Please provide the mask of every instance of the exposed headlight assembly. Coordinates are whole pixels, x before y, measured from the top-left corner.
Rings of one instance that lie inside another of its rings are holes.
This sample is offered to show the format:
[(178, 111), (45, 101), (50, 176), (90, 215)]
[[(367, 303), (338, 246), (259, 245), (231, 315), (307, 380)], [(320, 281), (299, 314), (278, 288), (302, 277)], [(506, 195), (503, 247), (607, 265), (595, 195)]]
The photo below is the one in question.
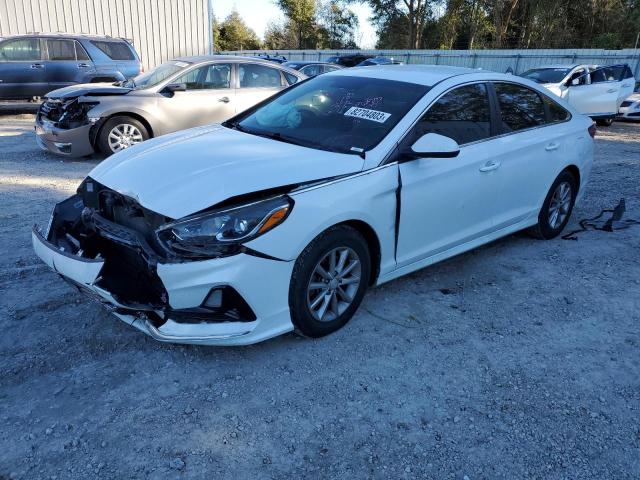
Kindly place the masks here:
[(279, 196), (273, 198), (237, 207), (199, 214), (165, 225), (156, 231), (157, 237), (163, 247), (173, 254), (184, 258), (199, 259), (214, 258), (231, 255), (239, 252), (242, 248), (242, 244), (256, 238), (274, 228), (285, 220), (293, 206), (293, 201), (287, 196)]

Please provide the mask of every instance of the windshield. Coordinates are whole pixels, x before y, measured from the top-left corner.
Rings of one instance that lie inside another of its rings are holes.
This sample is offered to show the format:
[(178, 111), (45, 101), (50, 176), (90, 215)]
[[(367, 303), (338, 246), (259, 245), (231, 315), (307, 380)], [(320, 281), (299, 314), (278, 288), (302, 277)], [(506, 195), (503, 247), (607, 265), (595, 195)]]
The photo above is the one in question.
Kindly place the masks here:
[(552, 83), (558, 83), (566, 77), (571, 70), (571, 68), (541, 68), (539, 69), (531, 69), (521, 74), (522, 77), (529, 79), (541, 84)]
[(181, 70), (191, 65), (191, 63), (179, 61), (170, 61), (165, 63), (124, 83), (124, 86), (139, 89), (149, 88), (157, 85), (175, 74)]
[(343, 153), (362, 153), (375, 147), (428, 90), (427, 86), (396, 81), (350, 76), (327, 75), (317, 77), (289, 89), (276, 98), (228, 125), (246, 132), (308, 147)]

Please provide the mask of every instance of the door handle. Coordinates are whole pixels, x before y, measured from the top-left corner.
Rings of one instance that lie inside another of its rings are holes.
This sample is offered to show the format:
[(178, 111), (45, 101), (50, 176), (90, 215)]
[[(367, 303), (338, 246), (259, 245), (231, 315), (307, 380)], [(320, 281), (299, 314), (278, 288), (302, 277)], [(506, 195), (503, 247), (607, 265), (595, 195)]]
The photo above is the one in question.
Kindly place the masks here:
[(498, 169), (502, 163), (495, 161), (492, 160), (487, 162), (484, 166), (479, 169), (480, 172), (487, 172)]
[(549, 143), (545, 148), (546, 151), (551, 151), (556, 150), (559, 148), (559, 144), (555, 143)]
[(230, 102), (230, 99), (229, 98), (225, 96), (226, 97), (222, 97), (218, 99), (219, 102), (228, 103)]
[(608, 88), (607, 93), (613, 93), (617, 91), (617, 89), (613, 88), (609, 89)]
[(90, 65), (86, 63), (79, 63), (78, 66), (78, 68), (90, 68)]
[(35, 63), (30, 65), (30, 68), (35, 69), (40, 69), (44, 67), (44, 65), (39, 63)]
[(622, 84), (622, 88), (623, 87), (627, 88), (631, 86), (630, 82), (629, 84)]

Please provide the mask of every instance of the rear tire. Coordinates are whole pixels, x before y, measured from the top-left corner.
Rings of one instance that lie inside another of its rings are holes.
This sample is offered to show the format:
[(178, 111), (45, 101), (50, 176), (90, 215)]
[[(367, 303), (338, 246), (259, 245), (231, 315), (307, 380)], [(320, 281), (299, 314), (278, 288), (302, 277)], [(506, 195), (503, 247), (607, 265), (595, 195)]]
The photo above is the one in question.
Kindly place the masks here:
[(602, 126), (607, 127), (611, 126), (613, 122), (613, 120), (612, 118), (609, 118), (605, 119), (596, 119), (596, 123), (598, 126)]
[(560, 234), (568, 222), (574, 205), (578, 189), (578, 183), (573, 174), (565, 170), (556, 179), (552, 185), (544, 201), (538, 217), (538, 223), (527, 231), (536, 238), (549, 240), (554, 238)]
[(97, 144), (98, 148), (104, 155), (109, 156), (131, 146), (142, 142), (150, 138), (148, 131), (144, 124), (138, 120), (128, 116), (122, 115), (113, 117), (107, 120), (100, 130), (97, 140)]
[(293, 271), (289, 291), (289, 303), (292, 320), (297, 332), (308, 337), (317, 338), (327, 335), (343, 327), (352, 317), (361, 303), (369, 283), (371, 272), (371, 262), (369, 249), (365, 238), (354, 228), (344, 225), (339, 225), (330, 228), (314, 239), (297, 258)]

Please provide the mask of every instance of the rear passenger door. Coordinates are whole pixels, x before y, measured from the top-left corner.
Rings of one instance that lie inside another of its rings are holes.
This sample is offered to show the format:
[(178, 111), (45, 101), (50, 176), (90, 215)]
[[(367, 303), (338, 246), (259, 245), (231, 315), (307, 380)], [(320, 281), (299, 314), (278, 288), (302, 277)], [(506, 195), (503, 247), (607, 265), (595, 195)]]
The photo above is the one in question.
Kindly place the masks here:
[(238, 63), (238, 84), (236, 92), (236, 104), (235, 113), (239, 113), (280, 91), (287, 85), (279, 69), (271, 67), (267, 65), (252, 63)]
[[(454, 88), (443, 95), (432, 105), (403, 140), (394, 159), (398, 159), (401, 178), (400, 225), (397, 252), (397, 265), (401, 267), (446, 251), (490, 233), (495, 229), (494, 219), (499, 193), (499, 174), (500, 164), (495, 161), (495, 157), (500, 157), (491, 139), (494, 130), (491, 120), (491, 108), (489, 92), (485, 83), (475, 83)], [(461, 147), (459, 155), (453, 158), (432, 158), (408, 159), (403, 157), (403, 152), (425, 133), (437, 133), (456, 140)]]
[(0, 43), (0, 99), (24, 99), (36, 96), (44, 96), (48, 90), (44, 60), (43, 62), (41, 43), (40, 38), (26, 38), (10, 39)]
[(46, 72), (47, 82), (50, 90), (61, 88), (82, 82), (96, 71), (84, 48), (77, 41), (70, 39), (45, 39), (47, 49)]
[(573, 146), (574, 136), (566, 123), (570, 118), (570, 113), (548, 97), (520, 84), (495, 81), (494, 86), (500, 121), (500, 136), (493, 141), (495, 145), (495, 158), (500, 164), (499, 176), (500, 180), (496, 218), (496, 228), (501, 229), (537, 215), (546, 194), (557, 173), (557, 165), (561, 165), (568, 152)]

